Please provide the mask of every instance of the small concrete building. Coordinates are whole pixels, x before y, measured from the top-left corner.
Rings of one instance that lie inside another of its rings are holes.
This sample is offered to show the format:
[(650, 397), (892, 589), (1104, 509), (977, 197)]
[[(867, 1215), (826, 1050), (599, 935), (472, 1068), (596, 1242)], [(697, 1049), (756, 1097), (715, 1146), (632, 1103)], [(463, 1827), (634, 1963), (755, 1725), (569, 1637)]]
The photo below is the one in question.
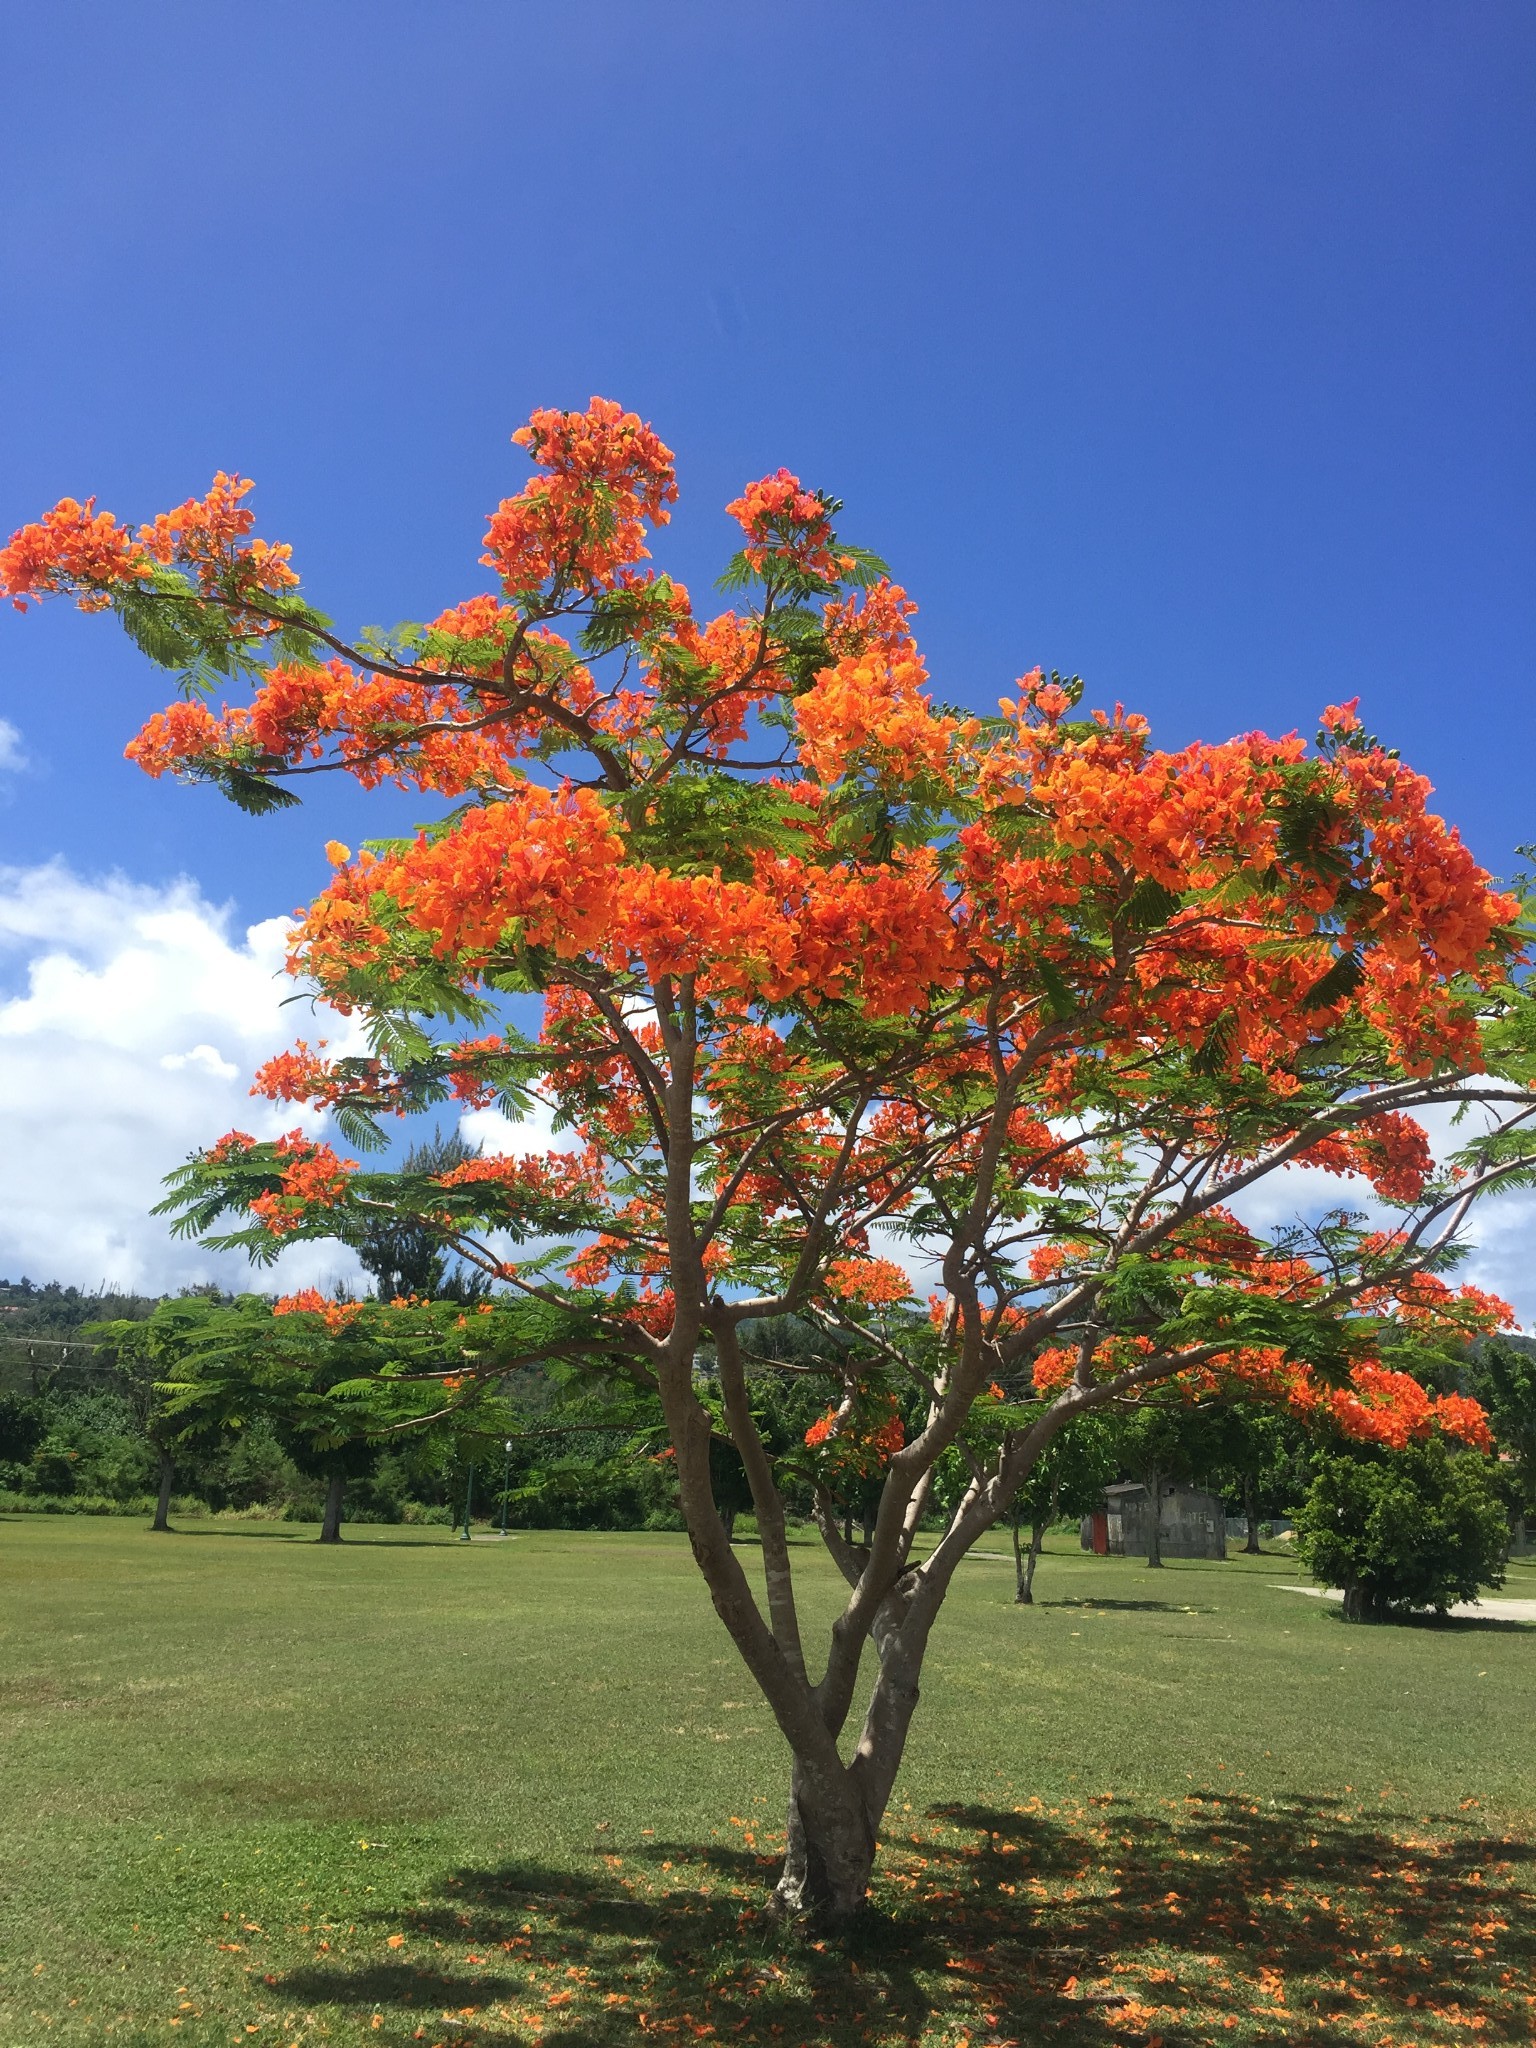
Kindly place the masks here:
[[(1161, 1555), (1168, 1558), (1226, 1559), (1226, 1509), (1217, 1498), (1192, 1488), (1166, 1482), (1160, 1490), (1159, 1525)], [(1104, 1509), (1082, 1519), (1081, 1546), (1098, 1554), (1145, 1557), (1148, 1553), (1150, 1503), (1145, 1485), (1132, 1481), (1107, 1487)]]

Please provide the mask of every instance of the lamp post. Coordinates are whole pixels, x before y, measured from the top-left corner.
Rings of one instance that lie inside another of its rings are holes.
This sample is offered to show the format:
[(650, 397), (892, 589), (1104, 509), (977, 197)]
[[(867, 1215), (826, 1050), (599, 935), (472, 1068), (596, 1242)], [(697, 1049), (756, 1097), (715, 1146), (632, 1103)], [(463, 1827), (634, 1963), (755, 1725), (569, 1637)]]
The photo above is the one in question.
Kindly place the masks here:
[(475, 1467), (472, 1463), (468, 1469), (463, 1528), (460, 1540), (466, 1543), (470, 1541), (470, 1524), (475, 1472)]
[(510, 1483), (510, 1460), (513, 1444), (511, 1438), (504, 1441), (504, 1477), (500, 1531), (502, 1538), (508, 1535), (508, 1499)]

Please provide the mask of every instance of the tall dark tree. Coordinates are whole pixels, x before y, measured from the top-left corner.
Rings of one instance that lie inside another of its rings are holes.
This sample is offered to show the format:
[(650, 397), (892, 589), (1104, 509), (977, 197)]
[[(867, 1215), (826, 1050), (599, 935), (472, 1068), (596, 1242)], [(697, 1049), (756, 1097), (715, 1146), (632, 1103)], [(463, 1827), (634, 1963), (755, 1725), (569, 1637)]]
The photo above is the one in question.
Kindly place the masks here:
[(1473, 1347), (1470, 1372), (1470, 1390), (1488, 1411), (1499, 1454), (1508, 1462), (1512, 1499), (1512, 1542), (1522, 1546), (1536, 1520), (1536, 1340), (1502, 1336), (1482, 1339)]
[[(360, 1262), (373, 1279), (378, 1298), (386, 1303), (401, 1297), (432, 1301), (444, 1295), (449, 1279), (449, 1262), (444, 1253), (441, 1232), (410, 1216), (382, 1212), (368, 1219), (353, 1242)], [(409, 1149), (401, 1169), (408, 1174), (431, 1175), (450, 1171), (477, 1156), (476, 1148), (470, 1147), (456, 1131), (445, 1133), (435, 1128), (432, 1137)]]

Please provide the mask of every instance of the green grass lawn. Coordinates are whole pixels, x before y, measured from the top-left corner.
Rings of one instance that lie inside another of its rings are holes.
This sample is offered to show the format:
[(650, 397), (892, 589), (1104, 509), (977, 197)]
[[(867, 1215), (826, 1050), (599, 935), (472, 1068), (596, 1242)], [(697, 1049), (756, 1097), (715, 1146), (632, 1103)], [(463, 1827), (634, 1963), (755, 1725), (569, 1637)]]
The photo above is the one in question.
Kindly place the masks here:
[[(937, 1633), (869, 1924), (846, 1954), (767, 1933), (752, 1914), (771, 1879), (786, 1777), (781, 1745), (711, 1612), (681, 1537), (536, 1534), (457, 1545), (444, 1531), (360, 1529), (338, 1550), (289, 1525), (200, 1524), (167, 1539), (125, 1522), (40, 1517), (0, 1522), (0, 2043), (439, 2043), (591, 2048), (655, 2039), (804, 2043), (1320, 2044), (1536, 2041), (1536, 1628), (1494, 1623), (1349, 1629), (1331, 1605), (1277, 1589), (1299, 1576), (1286, 1555), (1165, 1567), (1083, 1557), (1058, 1536), (1040, 1569), (1035, 1609), (1014, 1608), (1010, 1560), (970, 1561)], [(830, 1613), (836, 1586), (807, 1543), (808, 1605)], [(1522, 1565), (1506, 1591), (1536, 1596), (1536, 1567)]]

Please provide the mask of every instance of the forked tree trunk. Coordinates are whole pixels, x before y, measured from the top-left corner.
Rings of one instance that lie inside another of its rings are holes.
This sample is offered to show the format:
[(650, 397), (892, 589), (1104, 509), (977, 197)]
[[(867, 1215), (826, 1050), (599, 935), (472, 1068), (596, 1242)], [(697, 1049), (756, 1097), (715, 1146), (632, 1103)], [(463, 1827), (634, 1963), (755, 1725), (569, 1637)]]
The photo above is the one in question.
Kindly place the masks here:
[(1258, 1519), (1257, 1488), (1255, 1476), (1251, 1472), (1244, 1475), (1244, 1500), (1247, 1525), (1247, 1538), (1244, 1549), (1247, 1554), (1261, 1554)]
[(1030, 1544), (1024, 1562), (1024, 1568), (1017, 1585), (1016, 1604), (1033, 1604), (1032, 1583), (1048, 1524), (1043, 1520), (1036, 1520), (1032, 1525)]
[(1147, 1563), (1150, 1568), (1162, 1568), (1161, 1543), (1161, 1479), (1159, 1473), (1154, 1472), (1146, 1485), (1150, 1506), (1146, 1519), (1147, 1549)]
[(174, 1477), (174, 1464), (168, 1453), (162, 1450), (159, 1455), (159, 1486), (157, 1502), (151, 1532), (170, 1533), (169, 1515)]
[(805, 1916), (832, 1927), (847, 1926), (858, 1916), (866, 1900), (878, 1842), (878, 1818), (867, 1815), (858, 1799), (850, 1800), (842, 1810), (822, 1810), (812, 1795), (801, 1763), (795, 1760), (786, 1826), (787, 1841), (784, 1865), (774, 1895), (774, 1909), (783, 1916)]
[(341, 1541), (341, 1530), (343, 1499), (346, 1481), (343, 1472), (333, 1469), (328, 1478), (322, 1525), (319, 1541), (323, 1543), (336, 1543)]

